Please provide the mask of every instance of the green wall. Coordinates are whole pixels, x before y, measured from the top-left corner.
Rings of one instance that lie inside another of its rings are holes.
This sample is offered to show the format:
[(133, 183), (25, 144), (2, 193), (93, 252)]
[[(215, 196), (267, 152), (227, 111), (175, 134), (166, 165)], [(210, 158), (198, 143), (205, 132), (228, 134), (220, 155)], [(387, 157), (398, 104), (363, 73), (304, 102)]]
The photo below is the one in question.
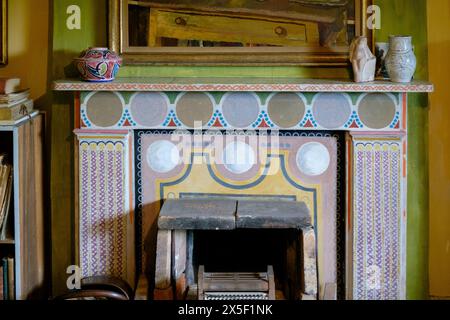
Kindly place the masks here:
[[(428, 299), (428, 293), (428, 213), (429, 209), (428, 202), (429, 195), (428, 172), (428, 94), (410, 94), (408, 97), (409, 101), (408, 110), (408, 132), (409, 136), (408, 163), (408, 200), (407, 209), (408, 219), (407, 242), (407, 299)], [(382, 27), (376, 35), (377, 41), (386, 42), (391, 34), (404, 35), (402, 34), (412, 35), (418, 63), (415, 77), (419, 79), (428, 79), (427, 5), (425, 0), (377, 0), (376, 3), (380, 5), (382, 14)]]
[[(52, 254), (52, 263), (53, 295), (66, 291), (66, 267), (75, 264), (74, 240), (75, 232), (73, 223), (74, 219), (74, 201), (73, 148), (74, 136), (72, 132), (74, 120), (73, 115), (73, 98), (69, 93), (53, 93), (53, 103), (48, 121), (51, 134), (51, 156), (50, 160), (51, 180), (50, 188), (51, 198)], [(105, 0), (53, 0), (51, 3), (54, 16), (49, 25), (53, 27), (53, 39), (51, 55), (51, 78), (58, 79), (77, 76), (76, 70), (71, 66), (72, 59), (78, 56), (83, 49), (92, 46), (107, 46), (107, 6)], [(81, 9), (81, 30), (68, 30), (66, 26), (67, 15), (66, 11), (68, 6), (74, 4), (79, 5)]]
[[(73, 241), (74, 234), (73, 223), (74, 216), (73, 185), (73, 138), (72, 129), (73, 119), (70, 95), (56, 92), (53, 96), (53, 105), (50, 119), (51, 141), (51, 181), (52, 235), (53, 239), (52, 258), (54, 295), (64, 290), (66, 278), (65, 269), (74, 262)], [(408, 156), (409, 160), (408, 217), (411, 226), (408, 230), (408, 298), (424, 298), (427, 291), (427, 252), (428, 226), (427, 161), (426, 152), (422, 152), (427, 145), (427, 102), (426, 95), (410, 95), (409, 132), (411, 136)], [(54, 80), (77, 75), (70, 66), (72, 59), (88, 46), (107, 46), (107, 0), (53, 0), (53, 58), (52, 75)], [(191, 67), (125, 66), (119, 73), (120, 77), (138, 76), (197, 77), (274, 77), (331, 78), (349, 78), (349, 69), (286, 67)], [(419, 63), (417, 77), (427, 79), (427, 62), (426, 0), (376, 0), (382, 9), (382, 30), (376, 33), (378, 41), (385, 41), (388, 34), (401, 33), (413, 35)], [(82, 30), (68, 31), (65, 25), (67, 16), (66, 7), (73, 4), (80, 5), (82, 14)]]

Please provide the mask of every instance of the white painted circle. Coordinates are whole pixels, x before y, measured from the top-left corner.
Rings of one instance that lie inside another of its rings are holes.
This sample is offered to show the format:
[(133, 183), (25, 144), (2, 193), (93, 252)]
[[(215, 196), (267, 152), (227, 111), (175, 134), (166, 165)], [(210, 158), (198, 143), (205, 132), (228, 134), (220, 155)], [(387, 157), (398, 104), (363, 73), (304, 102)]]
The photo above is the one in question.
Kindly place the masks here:
[(330, 154), (327, 148), (323, 144), (315, 142), (311, 142), (303, 145), (299, 150), (297, 154), (296, 161), (299, 168), (301, 172), (309, 176), (318, 176), (324, 173), (329, 167), (331, 159), (330, 158)]
[(151, 144), (147, 151), (147, 162), (152, 170), (161, 173), (165, 173), (169, 172), (175, 168), (180, 162), (180, 154), (178, 149), (176, 145), (169, 141), (165, 140), (161, 140), (155, 142)]
[(231, 172), (236, 174), (240, 174), (244, 173), (248, 171), (256, 164), (255, 157), (255, 153), (252, 146), (240, 141), (229, 143), (226, 147), (223, 154), (223, 162), (226, 168)]

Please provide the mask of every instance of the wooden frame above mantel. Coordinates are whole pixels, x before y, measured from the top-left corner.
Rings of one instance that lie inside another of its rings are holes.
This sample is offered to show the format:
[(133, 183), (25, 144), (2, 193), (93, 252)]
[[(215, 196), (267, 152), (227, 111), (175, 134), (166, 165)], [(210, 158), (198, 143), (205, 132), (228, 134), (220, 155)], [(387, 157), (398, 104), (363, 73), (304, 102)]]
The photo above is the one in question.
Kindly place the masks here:
[[(348, 67), (349, 63), (348, 46), (339, 46), (332, 48), (322, 46), (280, 47), (246, 47), (242, 48), (232, 47), (193, 48), (169, 47), (135, 47), (129, 45), (128, 21), (126, 3), (122, 0), (109, 0), (109, 45), (111, 49), (123, 55), (126, 64), (143, 65), (245, 65), (253, 66), (284, 65)], [(355, 36), (368, 36), (370, 46), (374, 49), (373, 32), (366, 25), (368, 18), (367, 8), (372, 4), (372, 0), (355, 0), (355, 19), (352, 23), (355, 27)]]

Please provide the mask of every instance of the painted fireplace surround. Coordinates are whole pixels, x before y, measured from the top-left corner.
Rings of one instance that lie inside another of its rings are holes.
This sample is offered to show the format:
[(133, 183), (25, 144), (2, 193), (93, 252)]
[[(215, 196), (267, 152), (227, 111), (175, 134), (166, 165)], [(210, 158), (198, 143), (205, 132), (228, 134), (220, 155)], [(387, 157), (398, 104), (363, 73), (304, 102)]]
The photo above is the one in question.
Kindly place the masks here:
[[(67, 80), (55, 81), (54, 90), (75, 92), (75, 112), (77, 195), (76, 207), (79, 261), (83, 276), (98, 274), (109, 274), (121, 277), (133, 284), (139, 276), (145, 244), (138, 245), (146, 235), (143, 231), (141, 214), (145, 205), (142, 180), (143, 165), (141, 138), (155, 139), (154, 135), (166, 135), (174, 130), (193, 130), (195, 120), (202, 121), (202, 129), (211, 131), (242, 130), (246, 132), (277, 132), (289, 143), (289, 137), (299, 136), (305, 142), (321, 143), (320, 138), (329, 139), (336, 136), (344, 161), (338, 169), (344, 176), (345, 200), (341, 196), (342, 215), (345, 253), (342, 259), (344, 266), (339, 275), (344, 280), (343, 289), (346, 299), (404, 299), (406, 295), (407, 162), (406, 157), (408, 144), (407, 125), (407, 94), (411, 92), (432, 92), (433, 86), (429, 83), (417, 81), (407, 84), (380, 82), (360, 84), (343, 81), (284, 79), (280, 80), (260, 79), (140, 79), (125, 78), (109, 83), (89, 83)], [(330, 162), (337, 161), (337, 155)]]

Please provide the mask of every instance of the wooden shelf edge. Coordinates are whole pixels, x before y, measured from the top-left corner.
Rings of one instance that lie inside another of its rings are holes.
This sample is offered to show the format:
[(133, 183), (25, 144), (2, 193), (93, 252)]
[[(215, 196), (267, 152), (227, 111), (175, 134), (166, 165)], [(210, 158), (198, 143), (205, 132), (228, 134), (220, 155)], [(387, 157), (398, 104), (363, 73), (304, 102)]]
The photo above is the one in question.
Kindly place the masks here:
[(429, 93), (434, 91), (434, 86), (430, 82), (418, 80), (415, 80), (409, 83), (396, 83), (389, 81), (378, 81), (363, 83), (358, 83), (348, 80), (314, 79), (282, 78), (196, 78), (120, 78), (110, 82), (89, 82), (70, 79), (53, 81), (53, 89), (56, 91), (164, 91), (168, 92), (179, 91), (189, 91), (200, 92), (204, 91), (237, 92), (376, 92)]
[(7, 239), (9, 240), (0, 240), (0, 245), (13, 245), (15, 244), (15, 240), (11, 239)]

